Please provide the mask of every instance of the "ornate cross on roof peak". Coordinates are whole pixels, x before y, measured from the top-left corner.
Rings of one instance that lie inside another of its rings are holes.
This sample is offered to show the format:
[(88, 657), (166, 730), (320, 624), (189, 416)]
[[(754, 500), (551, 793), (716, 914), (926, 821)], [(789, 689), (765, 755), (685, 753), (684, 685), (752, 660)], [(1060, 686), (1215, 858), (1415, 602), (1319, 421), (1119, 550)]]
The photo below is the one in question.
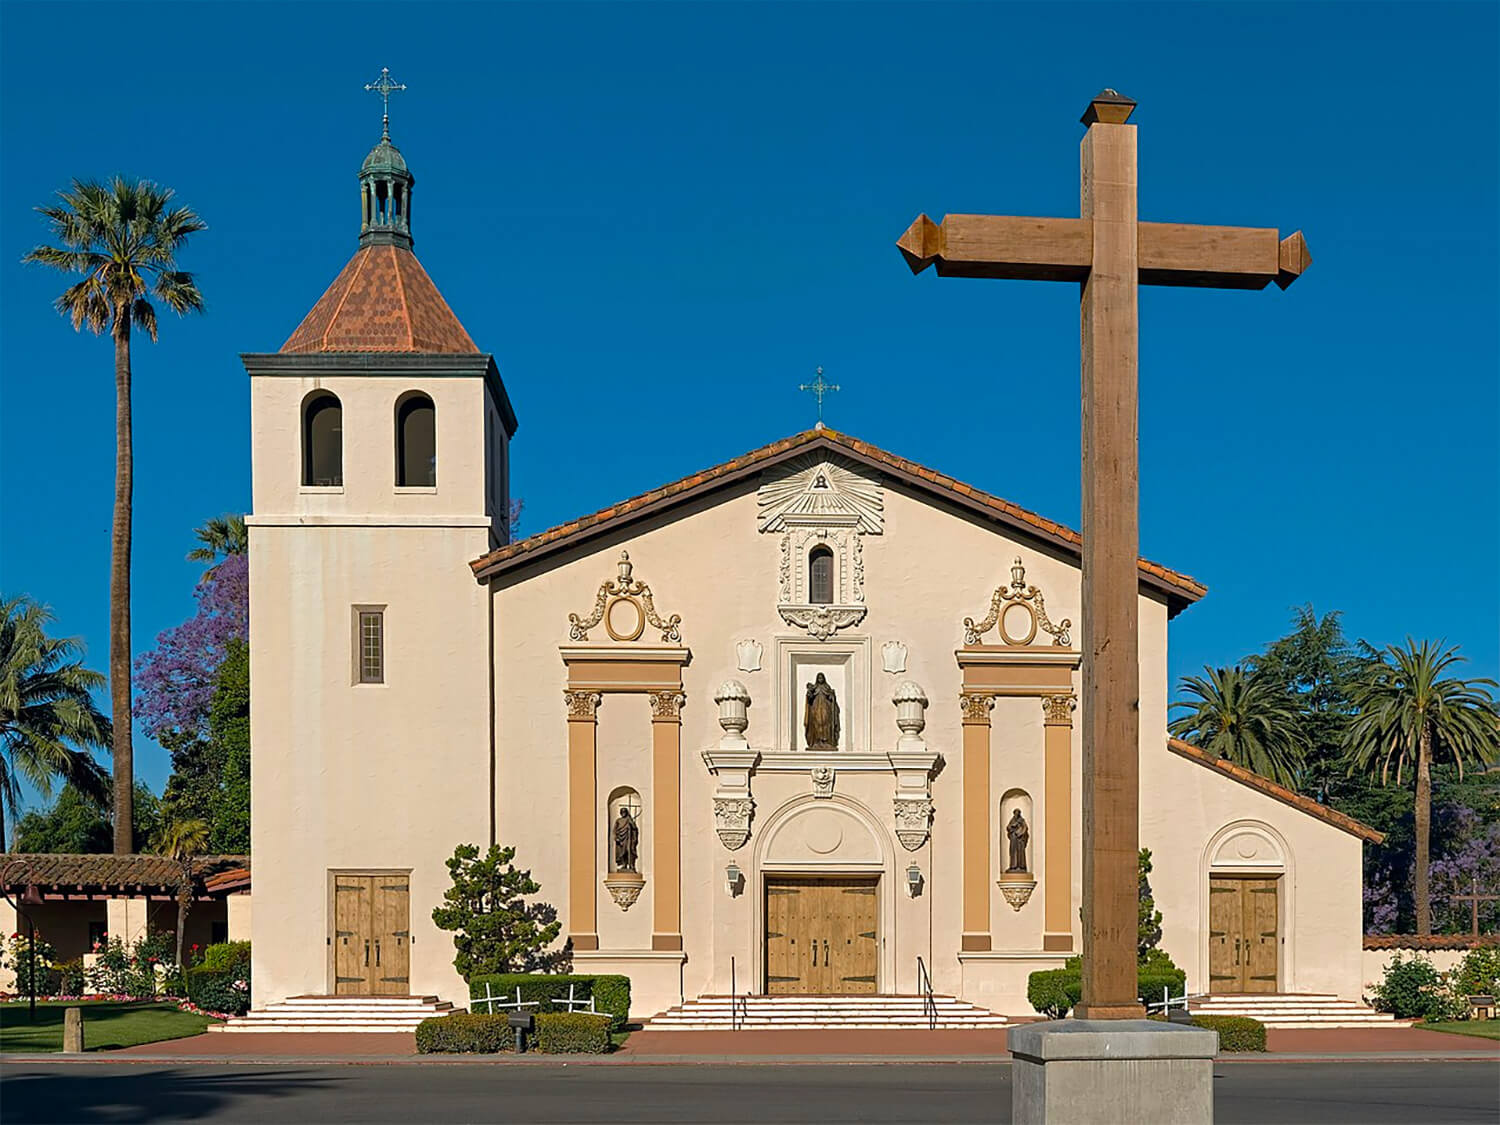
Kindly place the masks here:
[(382, 140), (389, 140), (389, 123), (388, 106), (390, 93), (407, 90), (406, 85), (393, 82), (390, 78), (388, 68), (383, 67), (380, 78), (377, 82), (365, 84), (364, 89), (368, 91), (378, 92), (382, 95), (383, 107)]
[(799, 390), (813, 393), (817, 399), (818, 409), (818, 418), (817, 427), (821, 429), (823, 425), (823, 404), (826, 394), (838, 391), (842, 388), (837, 384), (828, 383), (823, 376), (823, 369), (820, 365), (816, 370), (815, 380), (811, 383), (800, 384)]

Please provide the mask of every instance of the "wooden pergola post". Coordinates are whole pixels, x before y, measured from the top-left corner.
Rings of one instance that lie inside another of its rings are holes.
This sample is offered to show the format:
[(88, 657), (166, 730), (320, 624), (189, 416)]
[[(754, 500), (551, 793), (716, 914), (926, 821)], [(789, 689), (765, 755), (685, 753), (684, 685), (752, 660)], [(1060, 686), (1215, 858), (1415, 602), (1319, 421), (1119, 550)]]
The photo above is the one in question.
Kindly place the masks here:
[(897, 243), (914, 274), (934, 265), (940, 276), (1080, 282), (1081, 287), (1082, 499), (1083, 982), (1078, 1019), (1139, 1019), (1145, 1014), (1136, 994), (1137, 864), (1139, 813), (1138, 287), (1141, 283), (1176, 286), (1259, 289), (1274, 281), (1284, 290), (1312, 262), (1300, 231), (1280, 240), (1277, 230), (1138, 222), (1136, 128), (1127, 123), (1136, 103), (1108, 88), (1092, 100), (1082, 119), (1080, 218), (1075, 219), (949, 214), (940, 225), (921, 214)]

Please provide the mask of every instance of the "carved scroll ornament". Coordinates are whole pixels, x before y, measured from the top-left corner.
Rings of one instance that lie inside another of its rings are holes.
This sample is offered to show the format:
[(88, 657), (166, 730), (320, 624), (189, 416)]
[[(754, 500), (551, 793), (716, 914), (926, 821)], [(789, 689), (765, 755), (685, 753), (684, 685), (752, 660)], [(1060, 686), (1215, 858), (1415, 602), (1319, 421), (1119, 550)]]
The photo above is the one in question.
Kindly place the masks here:
[[(627, 641), (638, 640), (647, 623), (661, 632), (661, 640), (666, 643), (679, 643), (681, 618), (676, 613), (664, 619), (656, 611), (650, 586), (633, 578), (633, 567), (627, 551), (622, 551), (617, 566), (618, 576), (600, 585), (592, 611), (587, 618), (569, 613), (570, 637), (573, 641), (587, 641), (589, 631), (603, 622), (612, 639)], [(625, 602), (635, 619), (626, 623), (626, 628), (619, 628), (612, 618), (616, 603)]]
[[(1035, 585), (1027, 585), (1024, 566), (1018, 556), (1011, 568), (1011, 583), (997, 588), (992, 595), (988, 614), (977, 623), (967, 616), (963, 623), (965, 644), (978, 644), (985, 633), (998, 625), (1002, 641), (1011, 645), (1028, 645), (1034, 639), (1038, 629), (1051, 635), (1055, 646), (1068, 647), (1071, 643), (1069, 632), (1071, 620), (1066, 618), (1055, 624), (1048, 617), (1042, 593)], [(1025, 635), (1013, 636), (1006, 630), (1005, 612), (1014, 605), (1029, 614), (1030, 626)]]

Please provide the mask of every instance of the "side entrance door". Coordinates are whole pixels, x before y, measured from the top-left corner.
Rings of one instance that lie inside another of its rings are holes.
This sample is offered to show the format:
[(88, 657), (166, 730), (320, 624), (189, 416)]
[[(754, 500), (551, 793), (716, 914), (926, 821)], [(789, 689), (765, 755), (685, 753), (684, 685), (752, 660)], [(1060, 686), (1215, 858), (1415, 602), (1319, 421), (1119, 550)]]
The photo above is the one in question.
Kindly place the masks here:
[(878, 950), (877, 932), (878, 885), (876, 877), (817, 879), (771, 877), (766, 883), (766, 991), (770, 994), (792, 995), (869, 994), (876, 993)]
[(409, 995), (409, 877), (405, 875), (358, 875), (340, 874), (333, 876), (334, 906), (332, 939), (336, 995)]
[(1279, 946), (1278, 879), (1262, 877), (1214, 877), (1210, 879), (1209, 926), (1210, 993), (1277, 992)]

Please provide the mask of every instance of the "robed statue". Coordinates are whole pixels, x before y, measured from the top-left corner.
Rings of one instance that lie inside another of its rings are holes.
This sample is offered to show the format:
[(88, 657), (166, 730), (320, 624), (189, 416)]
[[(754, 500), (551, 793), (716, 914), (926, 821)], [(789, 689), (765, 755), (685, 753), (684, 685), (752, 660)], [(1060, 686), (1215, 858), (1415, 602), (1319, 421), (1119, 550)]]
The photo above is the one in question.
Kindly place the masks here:
[(1026, 850), (1029, 839), (1029, 828), (1020, 810), (1015, 809), (1006, 827), (1006, 832), (1009, 843), (1009, 860), (1006, 872), (1025, 872), (1029, 870), (1026, 858)]
[(838, 750), (840, 734), (840, 715), (835, 690), (827, 681), (824, 673), (819, 672), (814, 682), (807, 684), (804, 726), (807, 748), (811, 751)]
[(613, 844), (614, 866), (617, 871), (636, 872), (638, 860), (639, 828), (628, 807), (623, 805), (619, 808), (619, 815), (613, 826)]

